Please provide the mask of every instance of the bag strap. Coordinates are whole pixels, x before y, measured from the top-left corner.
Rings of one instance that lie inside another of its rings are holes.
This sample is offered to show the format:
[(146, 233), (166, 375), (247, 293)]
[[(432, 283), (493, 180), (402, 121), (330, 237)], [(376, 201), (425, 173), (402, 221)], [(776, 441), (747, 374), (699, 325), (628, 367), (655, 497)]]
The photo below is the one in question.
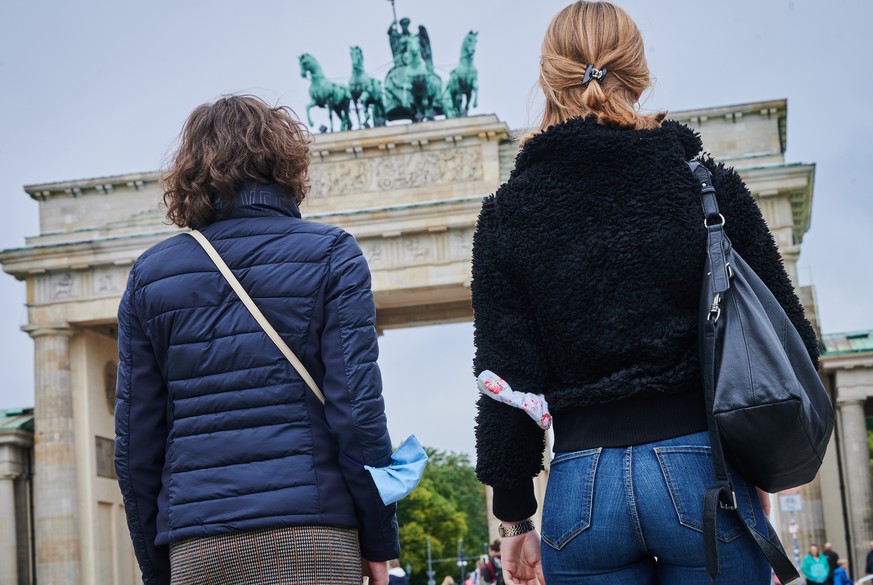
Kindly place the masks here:
[(700, 187), (700, 196), (704, 214), (704, 221), (708, 234), (707, 251), (711, 265), (713, 284), (713, 292), (718, 294), (723, 293), (730, 287), (728, 263), (726, 257), (726, 236), (724, 232), (725, 218), (719, 211), (716, 193), (712, 180), (712, 175), (704, 165), (697, 161), (691, 161), (687, 163)]
[(701, 204), (705, 215), (704, 223), (707, 229), (707, 252), (714, 296), (710, 311), (699, 318), (704, 319), (701, 346), (705, 398), (713, 464), (717, 482), (716, 486), (706, 490), (703, 501), (702, 524), (707, 572), (713, 581), (717, 580), (720, 570), (717, 533), (717, 515), (719, 507), (734, 511), (739, 519), (773, 568), (781, 583), (787, 583), (799, 577), (796, 569), (784, 551), (772, 526), (767, 520), (768, 536), (764, 537), (747, 522), (738, 509), (714, 412), (716, 378), (717, 344), (722, 326), (719, 322), (721, 295), (730, 288), (730, 270), (725, 252), (727, 240), (724, 230), (725, 219), (719, 212), (711, 174), (705, 166), (695, 160), (687, 163), (700, 187)]
[(227, 281), (233, 290), (268, 336), (291, 364), (320, 402), (324, 405), (325, 399), (323, 394), (305, 367), (265, 317), (214, 247), (204, 235), (199, 230), (193, 230), (187, 233), (199, 243)]
[[(708, 425), (710, 433), (712, 452), (718, 486), (718, 500), (724, 508), (736, 507), (730, 477), (728, 473), (714, 411), (716, 374), (715, 370), (721, 296), (729, 287), (729, 276), (724, 248), (724, 218), (719, 212), (716, 195), (711, 174), (707, 168), (697, 161), (692, 161), (688, 164), (701, 187), (700, 195), (705, 217), (705, 225), (707, 229), (707, 252), (715, 296), (709, 314), (700, 317), (705, 318), (703, 346), (704, 383)], [(716, 285), (717, 275), (722, 275), (727, 284), (720, 287)], [(712, 217), (719, 218), (718, 223), (710, 223)]]

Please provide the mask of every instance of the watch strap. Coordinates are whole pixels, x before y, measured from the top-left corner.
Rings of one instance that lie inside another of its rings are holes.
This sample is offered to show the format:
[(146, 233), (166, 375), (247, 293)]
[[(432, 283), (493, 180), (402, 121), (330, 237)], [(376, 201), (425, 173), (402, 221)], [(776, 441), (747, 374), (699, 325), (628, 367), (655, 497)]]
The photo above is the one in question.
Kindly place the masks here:
[(532, 520), (529, 519), (524, 521), (507, 526), (504, 526), (501, 522), (498, 526), (498, 533), (501, 538), (521, 535), (534, 530), (535, 528)]

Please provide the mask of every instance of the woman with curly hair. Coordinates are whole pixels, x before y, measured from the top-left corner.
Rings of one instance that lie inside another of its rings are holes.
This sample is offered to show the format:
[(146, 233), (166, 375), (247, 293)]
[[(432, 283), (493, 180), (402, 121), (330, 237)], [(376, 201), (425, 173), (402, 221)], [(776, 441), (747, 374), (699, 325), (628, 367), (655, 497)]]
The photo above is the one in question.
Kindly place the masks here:
[[(185, 232), (150, 247), (134, 264), (118, 312), (119, 371), (116, 410), (116, 465), (134, 548), (146, 585), (221, 583), (316, 583), (359, 584), (364, 574), (376, 585), (388, 584), (386, 561), (400, 556), (394, 505), (384, 505), (364, 465), (381, 467), (390, 461), (391, 449), (382, 396), (369, 269), (354, 238), (339, 228), (303, 220), (298, 207), (306, 194), (310, 138), (288, 108), (271, 106), (253, 96), (226, 96), (195, 109), (184, 126), (179, 147), (164, 178), (166, 214), (177, 227), (198, 229), (223, 259), (265, 317), (311, 376), (311, 385), (257, 323), (197, 240)], [(324, 397), (324, 406), (311, 388), (317, 385)]]

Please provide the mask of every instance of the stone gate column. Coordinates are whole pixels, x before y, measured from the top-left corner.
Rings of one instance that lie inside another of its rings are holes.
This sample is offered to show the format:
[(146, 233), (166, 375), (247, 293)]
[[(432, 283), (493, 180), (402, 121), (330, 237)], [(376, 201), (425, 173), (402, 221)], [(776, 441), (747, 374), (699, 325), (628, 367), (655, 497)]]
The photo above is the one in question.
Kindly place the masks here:
[[(827, 538), (824, 519), (821, 484), (818, 474), (811, 482), (801, 487), (798, 492), (802, 498), (802, 509), (796, 513), (796, 521), (800, 527), (800, 535), (801, 554), (805, 555), (809, 545), (814, 543), (822, 547)], [(777, 497), (776, 505), (780, 504)]]
[(846, 400), (838, 402), (838, 407), (841, 423), (845, 456), (845, 472), (851, 527), (853, 553), (857, 564), (862, 563), (869, 549), (869, 543), (873, 537), (873, 487), (871, 481), (864, 400)]
[(16, 512), (14, 482), (18, 475), (10, 470), (0, 469), (0, 515), (4, 520), (0, 522), (0, 585), (18, 585), (18, 575), (17, 560), (18, 556)]
[(36, 574), (38, 583), (56, 585), (78, 585), (81, 581), (78, 483), (77, 479), (70, 349), (70, 341), (73, 331), (67, 327), (33, 328), (28, 331), (35, 341), (34, 467), (34, 507)]

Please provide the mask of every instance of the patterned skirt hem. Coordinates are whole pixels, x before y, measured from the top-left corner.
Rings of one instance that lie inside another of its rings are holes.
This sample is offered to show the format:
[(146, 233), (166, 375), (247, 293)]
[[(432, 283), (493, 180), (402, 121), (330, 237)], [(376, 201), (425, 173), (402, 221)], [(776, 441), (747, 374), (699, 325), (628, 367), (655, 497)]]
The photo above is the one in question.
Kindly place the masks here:
[(361, 560), (358, 535), (355, 530), (321, 526), (291, 526), (255, 531), (243, 532), (190, 539), (170, 545), (171, 585), (361, 585)]

